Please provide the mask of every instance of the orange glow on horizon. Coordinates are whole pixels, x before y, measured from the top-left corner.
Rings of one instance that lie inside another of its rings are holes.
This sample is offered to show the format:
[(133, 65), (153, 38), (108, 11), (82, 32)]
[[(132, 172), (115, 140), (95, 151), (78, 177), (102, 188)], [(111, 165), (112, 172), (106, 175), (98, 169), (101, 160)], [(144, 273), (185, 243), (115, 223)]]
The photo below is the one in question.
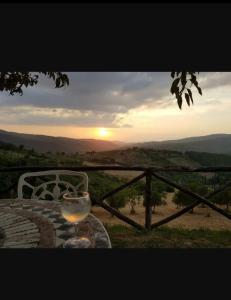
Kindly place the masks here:
[(105, 138), (110, 136), (110, 133), (108, 129), (106, 128), (99, 128), (97, 131), (97, 136), (102, 137), (100, 138)]

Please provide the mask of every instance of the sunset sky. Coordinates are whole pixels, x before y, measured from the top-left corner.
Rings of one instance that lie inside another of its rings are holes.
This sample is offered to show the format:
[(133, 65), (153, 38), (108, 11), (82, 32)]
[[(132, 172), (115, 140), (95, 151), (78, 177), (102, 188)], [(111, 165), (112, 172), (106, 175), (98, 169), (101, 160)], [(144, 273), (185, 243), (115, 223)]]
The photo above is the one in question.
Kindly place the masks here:
[(24, 90), (23, 96), (11, 96), (4, 92), (0, 92), (0, 129), (10, 131), (77, 138), (92, 138), (124, 141), (128, 142), (172, 139), (217, 133), (231, 133), (231, 73), (225, 72), (203, 72), (199, 74), (199, 82), (204, 96), (200, 96), (194, 88), (194, 105), (189, 107), (184, 103), (181, 111), (177, 106), (175, 98), (169, 91), (172, 80), (169, 72), (73, 72), (68, 74), (70, 81), (69, 87), (56, 89), (53, 81), (41, 77), (40, 83), (35, 87), (30, 87)]

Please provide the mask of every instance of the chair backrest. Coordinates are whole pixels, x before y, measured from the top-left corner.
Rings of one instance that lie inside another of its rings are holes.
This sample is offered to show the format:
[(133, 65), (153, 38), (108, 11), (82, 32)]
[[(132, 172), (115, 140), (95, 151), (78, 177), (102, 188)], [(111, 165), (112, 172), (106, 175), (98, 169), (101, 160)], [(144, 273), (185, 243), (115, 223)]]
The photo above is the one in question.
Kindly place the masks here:
[[(65, 193), (70, 192), (77, 193), (78, 190), (84, 191), (88, 191), (88, 177), (86, 173), (67, 170), (51, 170), (47, 171), (26, 173), (20, 176), (18, 184), (18, 198), (21, 199), (59, 200), (63, 195)], [(26, 199), (23, 195), (23, 189), (27, 188), (27, 196)], [(67, 181), (68, 176), (71, 182)]]

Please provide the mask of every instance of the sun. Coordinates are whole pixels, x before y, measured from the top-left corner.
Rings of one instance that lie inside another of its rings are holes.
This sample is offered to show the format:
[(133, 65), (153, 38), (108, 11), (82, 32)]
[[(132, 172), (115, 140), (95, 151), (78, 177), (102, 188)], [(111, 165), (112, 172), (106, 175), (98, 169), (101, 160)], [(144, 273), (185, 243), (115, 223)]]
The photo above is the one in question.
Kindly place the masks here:
[(108, 137), (110, 135), (108, 129), (104, 128), (99, 128), (97, 134), (99, 135), (97, 136), (104, 137)]

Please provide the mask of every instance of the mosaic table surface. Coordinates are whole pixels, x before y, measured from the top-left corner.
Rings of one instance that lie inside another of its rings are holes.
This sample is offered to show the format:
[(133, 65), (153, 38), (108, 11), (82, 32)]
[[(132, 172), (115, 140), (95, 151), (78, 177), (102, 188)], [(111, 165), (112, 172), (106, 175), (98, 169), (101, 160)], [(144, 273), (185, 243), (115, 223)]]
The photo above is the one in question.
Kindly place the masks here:
[[(63, 243), (68, 239), (75, 236), (74, 226), (66, 221), (62, 216), (60, 209), (60, 203), (56, 201), (5, 199), (0, 199), (0, 248), (62, 248)], [(89, 214), (87, 218), (78, 225), (78, 236), (86, 236), (91, 239), (93, 248), (111, 248), (111, 243), (106, 230), (101, 222), (93, 215)]]

